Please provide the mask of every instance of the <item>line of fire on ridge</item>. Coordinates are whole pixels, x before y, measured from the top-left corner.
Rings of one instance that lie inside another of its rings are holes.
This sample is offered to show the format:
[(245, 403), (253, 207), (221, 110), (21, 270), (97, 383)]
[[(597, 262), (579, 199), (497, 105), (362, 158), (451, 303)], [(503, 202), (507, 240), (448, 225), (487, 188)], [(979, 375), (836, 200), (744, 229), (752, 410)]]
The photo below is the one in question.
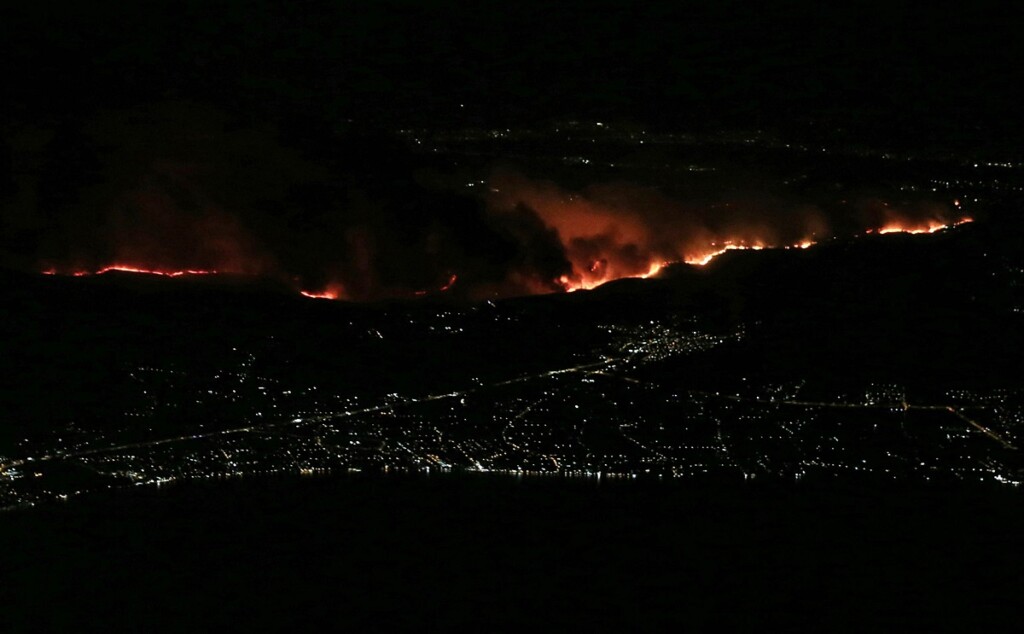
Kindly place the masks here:
[[(818, 243), (814, 240), (806, 239), (794, 244), (778, 246), (760, 242), (728, 241), (710, 244), (710, 251), (676, 261), (669, 260), (651, 263), (649, 270), (640, 274), (617, 276), (591, 280), (571, 279), (564, 275), (557, 281), (568, 292), (593, 289), (607, 282), (631, 277), (645, 279), (658, 274), (664, 267), (682, 262), (693, 266), (705, 266), (722, 254), (734, 250), (793, 249), (806, 249)], [(195, 276), (218, 275), (224, 272), (211, 269), (170, 269), (148, 268), (118, 263), (105, 266), (96, 270), (78, 270), (63, 274), (53, 267), (41, 272), (47, 275), (67, 275), (77, 277), (91, 276), (114, 272), (152, 275), (173, 278)], [(948, 224), (937, 220), (929, 220), (915, 223), (894, 221), (880, 227), (866, 230), (865, 234), (890, 234), (894, 233), (929, 234), (972, 222), (972, 218), (964, 217)], [(344, 289), (339, 284), (331, 284), (320, 290), (299, 289), (298, 294), (311, 299), (339, 300), (344, 298)], [(434, 292), (447, 292), (458, 280), (457, 274), (452, 274), (447, 282), (435, 291), (415, 291), (413, 296), (422, 296)]]

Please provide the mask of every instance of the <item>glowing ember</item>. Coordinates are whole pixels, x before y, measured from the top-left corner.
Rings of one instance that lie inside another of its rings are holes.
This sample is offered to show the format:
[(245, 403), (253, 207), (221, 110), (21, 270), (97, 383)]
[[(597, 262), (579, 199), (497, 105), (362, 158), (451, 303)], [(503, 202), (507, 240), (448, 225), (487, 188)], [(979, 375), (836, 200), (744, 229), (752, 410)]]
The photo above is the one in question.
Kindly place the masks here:
[(448, 290), (454, 285), (457, 280), (457, 275), (452, 274), (449, 279), (447, 283), (438, 289), (442, 292), (444, 292)]
[[(457, 274), (452, 274), (449, 278), (447, 282), (438, 288), (438, 292), (443, 292), (447, 291), (454, 285), (457, 280)], [(427, 295), (432, 291), (426, 290), (418, 290), (413, 293), (416, 296), (423, 296)]]

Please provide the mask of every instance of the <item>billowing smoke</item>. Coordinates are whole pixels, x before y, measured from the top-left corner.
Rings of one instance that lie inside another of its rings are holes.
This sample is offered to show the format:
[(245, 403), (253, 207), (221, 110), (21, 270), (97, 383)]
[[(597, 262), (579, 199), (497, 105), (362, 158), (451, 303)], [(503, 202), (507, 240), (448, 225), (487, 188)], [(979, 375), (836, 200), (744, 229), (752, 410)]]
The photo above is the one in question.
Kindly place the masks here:
[(654, 190), (623, 183), (594, 185), (579, 192), (567, 191), (549, 182), (537, 182), (510, 171), (500, 171), (491, 178), (491, 209), (498, 213), (511, 208), (532, 210), (544, 224), (557, 232), (573, 271), (559, 280), (566, 289), (588, 288), (612, 279), (650, 275), (667, 263), (682, 262), (701, 263), (726, 248), (758, 248), (804, 244), (828, 235), (828, 226), (823, 213), (812, 207), (774, 199), (766, 195), (748, 199), (711, 200), (687, 204), (669, 198)]
[[(558, 277), (572, 273), (557, 232), (525, 208), (492, 215), (480, 198), (452, 190), (443, 173), (422, 164), (403, 144), (382, 136), (313, 143), (316, 152), (289, 147), (279, 140), (280, 131), (241, 126), (219, 111), (179, 104), (106, 115), (45, 130), (26, 131), (5, 141), (22, 168), (2, 200), (0, 264), (68, 275), (120, 269), (173, 274), (197, 271), (257, 275), (278, 279), (310, 295), (361, 300), (445, 293), (476, 298), (560, 291)], [(440, 172), (440, 182), (424, 183)]]
[[(589, 288), (615, 278), (651, 275), (668, 262), (704, 263), (726, 249), (803, 246), (828, 236), (837, 221), (836, 212), (774, 194), (730, 188), (724, 194), (684, 200), (629, 183), (605, 183), (570, 189), (508, 169), (495, 169), (481, 186), (470, 190), (448, 165), (432, 165), (388, 138), (330, 137), (293, 147), (279, 141), (280, 131), (237, 124), (220, 112), (189, 106), (174, 105), (101, 117), (48, 130), (26, 131), (5, 141), (20, 168), (3, 190), (1, 263), (28, 269), (70, 274), (122, 268), (174, 274), (192, 271), (212, 271), (272, 277), (312, 296), (364, 300), (441, 293), (475, 299)], [(859, 230), (928, 230), (950, 223), (954, 211), (935, 206), (896, 210), (880, 200), (867, 198), (850, 206)]]

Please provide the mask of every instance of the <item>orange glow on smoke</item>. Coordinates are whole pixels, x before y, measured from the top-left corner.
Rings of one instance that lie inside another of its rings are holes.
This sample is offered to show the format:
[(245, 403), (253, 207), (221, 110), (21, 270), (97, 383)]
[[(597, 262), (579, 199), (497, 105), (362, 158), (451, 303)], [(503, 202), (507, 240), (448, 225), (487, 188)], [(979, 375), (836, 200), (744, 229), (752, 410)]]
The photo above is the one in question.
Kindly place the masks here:
[(823, 214), (808, 207), (785, 207), (774, 201), (764, 203), (715, 201), (701, 204), (684, 204), (666, 197), (656, 189), (614, 183), (589, 187), (581, 192), (567, 191), (552, 183), (537, 181), (509, 172), (500, 172), (492, 176), (489, 200), (492, 210), (518, 218), (533, 216), (561, 246), (569, 269), (555, 280), (556, 285), (568, 291), (591, 289), (613, 280), (625, 278), (647, 278), (658, 274), (667, 264), (682, 263), (704, 265), (728, 250), (751, 250), (790, 246), (805, 248), (813, 243), (813, 236), (828, 235), (828, 226)]
[[(647, 271), (615, 276), (607, 275), (605, 270), (606, 260), (596, 260), (587, 265), (581, 274), (578, 269), (574, 270), (575, 277), (564, 275), (559, 278), (558, 282), (566, 291), (589, 290), (614, 279), (631, 278), (648, 278), (658, 274), (666, 265), (682, 263), (694, 266), (705, 266), (717, 257), (729, 251), (739, 250), (788, 249), (807, 249), (818, 243), (810, 238), (788, 245), (778, 245), (760, 241), (747, 242), (742, 240), (717, 242), (710, 242), (704, 248), (689, 246), (689, 254), (678, 260), (655, 261), (649, 264)], [(964, 217), (953, 222), (944, 223), (933, 219), (920, 221), (909, 220), (891, 221), (879, 229), (868, 229), (867, 233), (887, 234), (892, 233), (927, 234), (973, 222), (972, 218)]]
[[(609, 281), (626, 278), (646, 278), (656, 275), (668, 264), (683, 263), (696, 266), (706, 266), (717, 257), (731, 250), (807, 249), (832, 233), (823, 212), (810, 206), (794, 206), (778, 200), (743, 199), (687, 205), (664, 196), (656, 190), (623, 184), (592, 186), (578, 192), (565, 190), (552, 183), (534, 180), (512, 173), (502, 172), (492, 176), (489, 203), (496, 213), (507, 213), (514, 217), (532, 215), (560, 244), (569, 268), (554, 281), (565, 291), (591, 289)], [(931, 233), (972, 221), (965, 217), (955, 221), (947, 214), (961, 208), (956, 203), (949, 209), (896, 209), (879, 200), (874, 208), (876, 228), (868, 233)]]

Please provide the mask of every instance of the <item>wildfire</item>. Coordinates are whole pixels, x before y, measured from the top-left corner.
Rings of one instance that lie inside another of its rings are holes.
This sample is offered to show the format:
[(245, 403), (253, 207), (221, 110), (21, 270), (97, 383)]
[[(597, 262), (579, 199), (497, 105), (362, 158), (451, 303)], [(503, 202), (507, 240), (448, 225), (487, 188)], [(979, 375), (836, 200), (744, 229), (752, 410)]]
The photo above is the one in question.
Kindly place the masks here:
[[(582, 274), (577, 270), (574, 276), (562, 275), (558, 281), (569, 292), (592, 289), (614, 279), (631, 278), (647, 278), (655, 275), (667, 265), (681, 262), (695, 266), (705, 266), (717, 257), (729, 251), (738, 250), (789, 249), (807, 249), (818, 243), (813, 239), (805, 238), (796, 243), (785, 245), (772, 244), (762, 241), (747, 242), (742, 240), (717, 242), (712, 242), (704, 249), (693, 250), (680, 260), (655, 261), (646, 272), (621, 275), (609, 275), (607, 260), (596, 260), (588, 265), (581, 266)], [(964, 217), (952, 222), (943, 222), (935, 219), (921, 221), (905, 220), (892, 220), (878, 229), (868, 229), (865, 233), (872, 234), (908, 233), (913, 234), (928, 234), (973, 222), (972, 218)]]
[[(447, 291), (454, 285), (457, 280), (457, 274), (451, 274), (447, 282), (438, 288), (438, 292), (443, 292)], [(427, 295), (431, 292), (427, 290), (418, 290), (414, 291), (414, 295), (419, 296), (423, 296)]]
[[(606, 277), (590, 279), (574, 280), (568, 276), (564, 275), (559, 278), (559, 283), (568, 292), (573, 292), (579, 290), (589, 290), (615, 279), (625, 279), (629, 278), (642, 279), (646, 279), (655, 276), (666, 266), (677, 263), (676, 261), (668, 261), (654, 262), (650, 264), (647, 271), (631, 275), (626, 275), (618, 277)], [(592, 273), (599, 269), (592, 266), (588, 271)]]
[[(596, 229), (588, 228), (586, 210), (573, 209), (576, 216), (551, 216), (551, 225), (563, 247), (568, 270), (557, 278), (537, 276), (533, 286), (523, 285), (527, 290), (519, 292), (545, 293), (560, 288), (568, 292), (592, 289), (610, 281), (627, 278), (648, 278), (658, 275), (666, 266), (683, 263), (693, 266), (706, 266), (719, 256), (732, 250), (807, 249), (818, 243), (816, 236), (827, 235), (827, 231), (806, 229), (799, 241), (787, 242), (800, 233), (790, 233), (786, 242), (776, 239), (770, 227), (746, 226), (742, 234), (696, 226), (690, 230), (667, 229), (658, 231), (627, 215), (620, 224), (615, 224), (616, 216), (606, 211), (597, 215)], [(95, 269), (47, 268), (41, 272), (47, 275), (64, 275), (78, 277), (97, 276), (115, 272), (171, 278), (214, 275), (239, 272), (239, 268), (215, 269), (190, 268), (181, 269), (129, 264), (121, 261)], [(887, 213), (876, 228), (867, 229), (866, 234), (888, 234), (893, 233), (930, 234), (973, 222), (972, 218), (964, 216), (954, 221), (935, 217), (920, 219), (897, 217)], [(294, 277), (293, 287), (298, 294), (311, 299), (336, 300), (352, 298), (341, 282), (332, 282), (323, 286), (310, 288)], [(447, 280), (431, 289), (412, 290), (407, 287), (390, 292), (389, 297), (420, 296), (450, 291), (459, 278), (456, 274), (449, 274)], [(476, 289), (470, 285), (466, 290), (470, 297)]]
[(335, 283), (331, 283), (319, 291), (303, 290), (299, 290), (300, 294), (305, 297), (314, 299), (337, 300), (344, 298), (344, 288), (339, 284)]
[(443, 292), (447, 291), (454, 285), (457, 280), (457, 275), (452, 274), (446, 284), (445, 284), (439, 288), (439, 291)]
[(668, 265), (673, 263), (671, 262), (663, 262), (659, 263), (655, 262), (657, 263), (652, 263), (647, 273), (639, 275), (638, 277), (646, 279), (655, 275), (663, 268)]
[[(707, 264), (716, 257), (730, 250), (760, 250), (772, 247), (759, 243), (750, 245), (739, 243), (726, 242), (721, 247), (713, 243), (708, 251), (679, 260), (668, 260), (652, 262), (646, 271), (625, 275), (613, 276), (602, 272), (607, 263), (603, 260), (592, 263), (587, 269), (587, 273), (596, 275), (579, 277), (574, 279), (566, 275), (561, 276), (558, 281), (568, 292), (593, 289), (609, 281), (628, 278), (645, 279), (655, 276), (666, 266), (683, 262), (690, 265), (703, 266)], [(795, 248), (806, 248), (814, 243), (808, 241), (799, 243)]]
[(150, 270), (118, 265), (104, 267), (95, 273), (102, 274), (115, 271), (171, 277), (210, 275), (218, 274), (219, 272), (215, 270), (208, 270), (192, 269), (168, 271), (154, 270)]
[[(193, 269), (176, 270), (156, 269), (151, 269), (119, 264), (102, 267), (96, 270), (76, 270), (68, 274), (75, 277), (82, 277), (106, 274), (112, 272), (121, 272), (168, 277), (176, 277), (210, 275), (216, 275), (222, 272), (215, 270)], [(51, 267), (41, 272), (46, 275), (62, 275), (57, 269)]]
[[(559, 283), (569, 292), (592, 289), (614, 279), (631, 278), (648, 278), (654, 276), (666, 266), (681, 262), (695, 266), (706, 266), (717, 257), (729, 251), (738, 250), (791, 249), (807, 249), (815, 245), (816, 241), (808, 238), (789, 245), (773, 245), (763, 242), (725, 241), (720, 243), (714, 242), (710, 243), (706, 250), (698, 251), (679, 260), (669, 260), (652, 263), (647, 271), (629, 275), (613, 276), (603, 275), (602, 271), (607, 264), (605, 260), (598, 260), (585, 267), (585, 274), (574, 277), (564, 275), (559, 278)], [(972, 222), (973, 218), (965, 217), (954, 222), (944, 223), (933, 220), (921, 222), (892, 222), (879, 229), (868, 229), (867, 233), (877, 233), (881, 234), (898, 233), (920, 234), (931, 233)]]
[[(200, 269), (185, 269), (179, 270), (150, 268), (121, 264), (113, 264), (94, 270), (76, 270), (69, 273), (61, 273), (55, 268), (48, 268), (41, 272), (45, 275), (69, 275), (75, 277), (84, 277), (101, 275), (113, 272), (117, 272), (173, 278), (216, 275), (223, 271)], [(301, 295), (309, 298), (318, 299), (337, 300), (343, 298), (343, 288), (337, 284), (330, 284), (325, 289), (318, 291), (298, 290)]]
[[(711, 262), (714, 258), (727, 252), (733, 250), (761, 250), (772, 247), (763, 243), (748, 244), (726, 241), (722, 246), (712, 243), (709, 251), (688, 257), (683, 260), (685, 263), (698, 266), (704, 266)], [(809, 245), (814, 243), (807, 243)]]
[(881, 234), (896, 233), (905, 233), (914, 234), (933, 233), (953, 227), (972, 222), (974, 220), (968, 216), (951, 223), (945, 223), (941, 221), (933, 219), (918, 222), (910, 221), (891, 221), (876, 230), (868, 228), (867, 233), (877, 233)]

